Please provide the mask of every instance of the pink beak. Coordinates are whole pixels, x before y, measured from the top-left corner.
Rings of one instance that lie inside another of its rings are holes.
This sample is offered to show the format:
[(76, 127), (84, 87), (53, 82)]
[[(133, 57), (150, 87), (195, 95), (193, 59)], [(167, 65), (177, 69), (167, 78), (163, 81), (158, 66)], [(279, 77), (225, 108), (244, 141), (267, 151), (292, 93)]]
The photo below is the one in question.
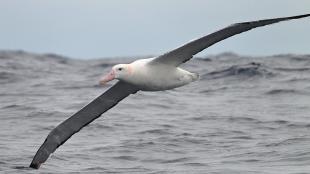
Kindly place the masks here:
[(114, 70), (111, 70), (109, 73), (101, 78), (99, 83), (101, 84), (99, 85), (104, 85), (108, 82), (114, 79), (115, 79), (115, 74)]

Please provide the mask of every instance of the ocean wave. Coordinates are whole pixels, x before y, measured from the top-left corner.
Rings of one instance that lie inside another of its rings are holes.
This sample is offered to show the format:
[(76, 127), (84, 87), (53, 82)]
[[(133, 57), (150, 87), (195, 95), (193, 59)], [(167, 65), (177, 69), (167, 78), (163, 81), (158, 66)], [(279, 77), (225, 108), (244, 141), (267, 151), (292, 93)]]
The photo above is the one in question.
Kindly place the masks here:
[(310, 68), (306, 67), (296, 68), (287, 68), (282, 67), (278, 68), (273, 68), (276, 70), (287, 72), (299, 72), (310, 71)]
[(268, 91), (264, 94), (270, 95), (274, 95), (289, 94), (303, 94), (303, 92), (299, 90), (293, 89), (273, 89)]
[(310, 127), (310, 123), (289, 123), (287, 126), (291, 128), (305, 128), (309, 129)]
[(7, 72), (3, 71), (5, 72), (0, 72), (0, 83), (10, 83), (18, 81), (20, 79), (15, 73), (9, 72)]
[(94, 67), (106, 68), (111, 67), (115, 65), (115, 63), (100, 63), (93, 66), (96, 66)]
[(295, 144), (299, 142), (304, 141), (308, 142), (310, 139), (310, 138), (304, 137), (295, 137), (293, 138), (289, 138), (282, 140), (280, 140), (280, 141), (267, 144), (264, 146), (268, 147), (272, 146), (272, 147), (276, 146), (275, 147), (288, 145), (293, 144)]
[(228, 87), (224, 86), (223, 87), (219, 87), (212, 89), (207, 89), (199, 91), (201, 93), (211, 93), (215, 92), (224, 91), (228, 89)]
[(71, 59), (57, 54), (51, 53), (46, 53), (48, 54), (43, 54), (39, 56), (41, 58), (38, 60), (42, 60), (42, 58), (46, 60), (51, 60), (55, 61), (60, 64), (69, 64), (71, 61)]
[(84, 169), (81, 170), (86, 172), (84, 173), (89, 173), (90, 171), (90, 173), (94, 172), (98, 173), (96, 172), (101, 173), (107, 170), (106, 168), (101, 167), (97, 166), (99, 167), (88, 167)]
[(5, 110), (3, 109), (12, 110), (20, 110), (29, 111), (37, 109), (35, 107), (22, 105), (16, 104), (12, 104), (10, 105), (6, 105), (1, 108), (1, 109)]
[(120, 160), (135, 161), (136, 161), (139, 159), (133, 156), (125, 155), (121, 155), (119, 156), (112, 157), (115, 158), (113, 159)]
[(310, 55), (292, 55), (287, 57), (291, 60), (298, 61), (298, 62), (303, 61), (310, 62)]
[(269, 60), (270, 58), (277, 59), (288, 60), (300, 62), (298, 61), (310, 61), (310, 55), (308, 54), (301, 55), (295, 54), (278, 54), (276, 55), (268, 56)]
[(234, 65), (227, 68), (223, 70), (215, 71), (202, 75), (201, 79), (215, 79), (231, 77), (245, 77), (249, 78), (254, 77), (270, 77), (274, 76), (274, 73), (270, 71), (267, 67), (261, 64), (262, 63), (251, 62), (251, 63), (240, 65)]
[(182, 157), (180, 158), (171, 159), (165, 160), (161, 160), (160, 162), (165, 164), (168, 163), (182, 163), (192, 160), (192, 158), (188, 157)]
[(148, 130), (140, 131), (139, 134), (154, 134), (157, 135), (155, 134), (160, 135), (166, 135), (173, 134), (167, 129), (152, 129)]
[(254, 118), (246, 117), (229, 117), (227, 118), (228, 122), (239, 122), (246, 123), (259, 124), (263, 122), (259, 120)]

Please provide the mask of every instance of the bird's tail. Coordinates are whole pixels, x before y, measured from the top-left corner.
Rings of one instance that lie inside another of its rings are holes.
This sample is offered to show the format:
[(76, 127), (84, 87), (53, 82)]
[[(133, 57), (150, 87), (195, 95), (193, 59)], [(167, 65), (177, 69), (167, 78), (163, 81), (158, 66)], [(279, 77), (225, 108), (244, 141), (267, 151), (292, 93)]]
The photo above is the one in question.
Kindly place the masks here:
[(197, 81), (200, 77), (201, 76), (197, 73), (191, 73), (192, 81)]

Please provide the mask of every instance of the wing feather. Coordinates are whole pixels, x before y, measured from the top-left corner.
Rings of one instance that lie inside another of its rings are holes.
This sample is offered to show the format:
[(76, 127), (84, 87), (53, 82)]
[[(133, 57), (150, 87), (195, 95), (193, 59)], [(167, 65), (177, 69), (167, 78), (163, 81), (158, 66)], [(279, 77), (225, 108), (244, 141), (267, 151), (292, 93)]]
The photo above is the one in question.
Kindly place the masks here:
[(225, 39), (230, 37), (252, 29), (258, 27), (260, 27), (283, 21), (302, 18), (310, 16), (310, 14), (304, 14), (306, 15), (301, 15), (289, 17), (276, 18), (272, 19), (259, 20), (257, 21), (237, 23), (229, 26), (213, 33), (198, 39), (192, 41), (180, 47), (173, 50), (154, 59), (151, 63), (161, 63), (170, 65), (177, 66), (189, 60), (196, 54), (218, 42)]
[(30, 165), (30, 167), (38, 169), (42, 163), (44, 163), (48, 158), (50, 154), (54, 152), (57, 148), (67, 141), (71, 136), (78, 132), (84, 127), (94, 120), (101, 116), (102, 114), (110, 109), (123, 99), (132, 94), (137, 92), (138, 90), (136, 87), (130, 84), (120, 81), (113, 86), (86, 106), (69, 118), (60, 124), (55, 128), (51, 131), (35, 155)]

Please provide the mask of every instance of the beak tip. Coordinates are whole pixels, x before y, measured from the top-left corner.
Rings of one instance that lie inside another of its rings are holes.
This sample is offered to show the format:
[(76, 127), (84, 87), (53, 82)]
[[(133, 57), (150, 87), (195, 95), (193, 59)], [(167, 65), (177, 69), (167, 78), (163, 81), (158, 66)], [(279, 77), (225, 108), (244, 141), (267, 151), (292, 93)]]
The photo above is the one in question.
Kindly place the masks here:
[(101, 80), (99, 81), (99, 85), (104, 86), (105, 86), (106, 82)]
[(115, 74), (113, 70), (111, 72), (100, 79), (99, 84), (102, 86), (104, 86), (106, 83), (115, 79)]

